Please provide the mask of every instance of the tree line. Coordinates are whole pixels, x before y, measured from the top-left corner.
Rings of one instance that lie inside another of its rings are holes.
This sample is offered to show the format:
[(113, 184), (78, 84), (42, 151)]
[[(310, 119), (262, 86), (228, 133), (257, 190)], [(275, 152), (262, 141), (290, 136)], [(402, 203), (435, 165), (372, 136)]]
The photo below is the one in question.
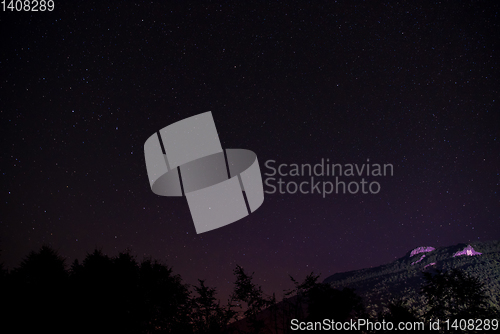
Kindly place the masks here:
[(139, 262), (127, 251), (111, 257), (98, 250), (89, 253), (81, 263), (76, 259), (67, 270), (65, 260), (52, 248), (44, 246), (37, 251), (30, 252), (17, 268), (8, 271), (0, 267), (0, 282), (3, 306), (2, 327), (18, 332), (85, 333), (187, 333), (200, 334), (247, 333), (292, 333), (289, 322), (293, 319), (308, 321), (366, 319), (394, 321), (428, 321), (432, 319), (499, 318), (498, 308), (491, 305), (483, 283), (477, 278), (459, 270), (451, 270), (447, 272), (424, 273), (425, 283), (420, 291), (426, 302), (423, 312), (417, 312), (400, 301), (390, 303), (384, 312), (380, 312), (375, 319), (367, 313), (363, 299), (351, 289), (335, 289), (329, 284), (319, 282), (319, 275), (309, 274), (301, 282), (290, 276), (293, 288), (285, 292), (285, 298), (278, 302), (274, 295), (266, 295), (260, 286), (254, 283), (252, 274), (237, 265), (234, 269), (234, 289), (227, 303), (222, 304), (216, 297), (216, 288), (207, 286), (202, 279), (194, 287), (184, 283), (181, 277), (166, 265), (150, 258)]

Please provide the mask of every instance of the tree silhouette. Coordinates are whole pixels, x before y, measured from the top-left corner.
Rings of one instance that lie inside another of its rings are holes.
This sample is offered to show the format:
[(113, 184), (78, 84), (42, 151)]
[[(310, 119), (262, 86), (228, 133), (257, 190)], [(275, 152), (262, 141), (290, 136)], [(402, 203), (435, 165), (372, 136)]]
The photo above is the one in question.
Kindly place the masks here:
[(127, 251), (111, 258), (98, 249), (87, 255), (81, 264), (76, 259), (72, 264), (69, 272), (65, 270), (64, 261), (55, 251), (48, 247), (43, 247), (37, 252), (31, 252), (22, 262), (20, 266), (7, 275), (4, 286), (5, 304), (9, 305), (4, 326), (15, 326), (17, 332), (35, 332), (48, 331), (52, 333), (148, 333), (156, 332), (169, 333), (192, 333), (190, 293), (187, 285), (183, 284), (180, 276), (172, 274), (172, 269), (156, 261), (146, 260), (139, 264)]
[(48, 246), (42, 246), (38, 252), (31, 251), (25, 259), (21, 262), (20, 267), (14, 270), (14, 274), (18, 280), (22, 281), (25, 284), (31, 286), (53, 286), (62, 284), (67, 278), (67, 273), (65, 270), (65, 260), (59, 256), (57, 252)]
[(406, 304), (403, 300), (399, 299), (390, 303), (387, 307), (388, 311), (381, 313), (378, 317), (380, 321), (383, 319), (389, 321), (393, 323), (404, 322), (413, 322), (419, 320), (417, 316)]
[(38, 331), (41, 327), (53, 332), (62, 332), (70, 320), (70, 314), (67, 305), (69, 301), (67, 293), (68, 281), (68, 276), (65, 269), (64, 260), (58, 253), (49, 247), (43, 245), (39, 251), (31, 251), (26, 258), (22, 260), (20, 266), (12, 271), (6, 280), (8, 287), (5, 292), (5, 299), (8, 306), (5, 327), (9, 323), (20, 331)]
[(321, 275), (316, 275), (312, 272), (301, 282), (299, 282), (290, 275), (289, 276), (294, 285), (294, 288), (286, 292), (284, 296), (291, 297), (291, 298), (287, 300), (287, 304), (286, 309), (292, 312), (288, 312), (288, 316), (291, 320), (291, 318), (302, 319), (305, 317), (304, 310), (305, 299), (310, 289), (317, 286), (319, 277)]
[(205, 281), (199, 279), (199, 286), (193, 286), (197, 296), (192, 299), (192, 314), (191, 316), (195, 333), (202, 333), (213, 334), (226, 333), (228, 329), (227, 326), (231, 319), (235, 318), (236, 312), (229, 306), (225, 308), (220, 305), (220, 301), (216, 302), (215, 296), (216, 292), (215, 288), (211, 288), (205, 285)]
[(150, 259), (142, 262), (140, 268), (140, 286), (143, 298), (143, 305), (145, 312), (145, 326), (146, 332), (151, 332), (156, 331), (170, 333), (192, 333), (190, 317), (190, 293), (187, 285), (183, 283), (181, 277), (172, 273), (172, 269), (156, 261)]
[(333, 319), (336, 321), (345, 321), (352, 318), (366, 317), (365, 309), (362, 301), (360, 297), (354, 293), (354, 290), (350, 289), (337, 290), (327, 283), (319, 283), (318, 280), (320, 276), (310, 272), (301, 283), (290, 276), (294, 285), (293, 289), (286, 292), (285, 295), (291, 297), (284, 301), (285, 305), (284, 307), (285, 313), (284, 318), (286, 325), (284, 328), (284, 333), (291, 333), (296, 332), (291, 329), (290, 324), (291, 319), (296, 319), (303, 321), (321, 322), (325, 319)]
[(310, 321), (321, 321), (324, 319), (335, 319), (335, 321), (345, 321), (349, 319), (358, 318), (365, 315), (365, 309), (361, 298), (351, 289), (346, 288), (339, 290), (332, 288), (330, 284), (323, 283), (319, 283), (310, 288), (307, 294), (308, 300), (308, 315), (307, 319)]
[(272, 305), (273, 301), (272, 298), (265, 298), (261, 287), (253, 283), (253, 273), (250, 275), (246, 273), (243, 268), (238, 265), (234, 270), (234, 274), (236, 277), (235, 288), (231, 298), (233, 302), (238, 302), (240, 307), (242, 307), (242, 302), (246, 304), (246, 309), (244, 312), (245, 317), (247, 318), (254, 333), (259, 333), (265, 326), (264, 320), (258, 318), (257, 315), (264, 309)]
[(79, 301), (75, 303), (75, 309), (77, 316), (76, 323), (81, 332), (90, 331), (94, 328), (98, 328), (104, 331), (111, 331), (115, 325), (122, 330), (122, 325), (116, 321), (117, 309), (119, 303), (117, 291), (115, 289), (116, 280), (113, 270), (113, 263), (112, 259), (101, 251), (96, 249), (93, 253), (87, 254), (81, 265), (74, 263), (71, 269), (71, 280), (73, 284), (74, 295), (74, 299)]
[(425, 272), (424, 277), (426, 281), (422, 288), (422, 293), (425, 297), (427, 301), (428, 309), (426, 313), (426, 318), (443, 319), (470, 319), (489, 318), (496, 312), (489, 305), (484, 285), (478, 278), (474, 277), (459, 269), (454, 269), (448, 272), (438, 271), (434, 274)]

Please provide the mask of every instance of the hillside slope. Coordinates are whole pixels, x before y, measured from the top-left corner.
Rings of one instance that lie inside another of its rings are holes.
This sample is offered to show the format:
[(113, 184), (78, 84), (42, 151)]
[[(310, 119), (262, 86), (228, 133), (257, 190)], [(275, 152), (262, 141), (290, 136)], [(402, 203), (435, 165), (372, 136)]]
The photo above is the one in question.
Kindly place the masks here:
[(436, 248), (427, 245), (410, 250), (405, 256), (391, 263), (371, 268), (335, 274), (326, 278), (323, 282), (331, 284), (335, 288), (353, 288), (364, 300), (368, 310), (372, 315), (383, 309), (386, 304), (392, 300), (401, 299), (407, 302), (409, 306), (417, 310), (421, 301), (420, 289), (424, 281), (422, 272), (440, 270), (446, 271), (455, 268), (461, 269), (481, 279), (484, 283), (491, 303), (498, 307), (500, 302), (500, 241), (490, 241), (488, 242), (477, 242), (469, 244), (458, 244), (453, 246)]

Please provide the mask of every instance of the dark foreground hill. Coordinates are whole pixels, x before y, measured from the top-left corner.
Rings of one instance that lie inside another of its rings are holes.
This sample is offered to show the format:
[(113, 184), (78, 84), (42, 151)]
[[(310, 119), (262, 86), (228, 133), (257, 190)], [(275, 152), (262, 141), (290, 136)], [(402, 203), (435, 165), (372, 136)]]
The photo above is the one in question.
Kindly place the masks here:
[(354, 289), (358, 295), (362, 297), (369, 312), (373, 314), (382, 310), (385, 305), (392, 301), (400, 299), (406, 302), (411, 308), (418, 309), (421, 302), (420, 289), (424, 281), (422, 272), (428, 271), (435, 272), (439, 270), (446, 271), (453, 269), (460, 269), (480, 279), (485, 285), (487, 294), (490, 299), (490, 303), (498, 307), (500, 300), (500, 241), (489, 241), (435, 248), (430, 245), (424, 245), (411, 250), (405, 255), (394, 262), (376, 267), (335, 274), (326, 278), (324, 282), (337, 289), (348, 288)]

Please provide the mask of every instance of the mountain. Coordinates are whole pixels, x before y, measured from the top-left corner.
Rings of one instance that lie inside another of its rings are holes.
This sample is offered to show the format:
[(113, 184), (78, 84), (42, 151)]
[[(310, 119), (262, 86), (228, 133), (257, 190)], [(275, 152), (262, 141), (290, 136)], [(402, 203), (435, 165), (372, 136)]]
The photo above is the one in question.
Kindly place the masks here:
[(485, 285), (487, 294), (490, 298), (490, 302), (498, 307), (500, 303), (500, 240), (485, 242), (476, 242), (468, 244), (459, 244), (452, 246), (435, 248), (429, 245), (421, 246), (409, 251), (402, 257), (391, 263), (376, 267), (334, 274), (326, 278), (322, 283), (327, 283), (336, 289), (353, 288), (357, 294), (362, 297), (369, 313), (373, 315), (382, 310), (390, 301), (403, 300), (412, 308), (418, 311), (419, 307), (423, 301), (420, 292), (421, 286), (425, 283), (422, 272), (427, 271), (433, 272), (439, 270), (446, 271), (456, 268), (460, 269), (480, 279)]
[[(360, 297), (368, 313), (350, 314), (354, 318), (368, 318), (374, 321), (387, 311), (387, 307), (390, 303), (399, 304), (400, 300), (417, 318), (405, 319), (410, 321), (425, 319), (424, 310), (428, 309), (427, 302), (421, 294), (421, 288), (425, 284), (424, 273), (434, 273), (459, 269), (472, 276), (476, 277), (483, 283), (490, 305), (495, 309), (499, 310), (500, 294), (500, 241), (489, 241), (443, 247), (434, 247), (430, 245), (420, 246), (410, 250), (402, 257), (390, 263), (373, 268), (369, 268), (335, 274), (326, 278), (321, 284), (313, 283), (323, 291), (330, 296), (321, 305), (331, 317), (340, 317), (338, 311), (344, 308), (349, 309), (355, 297), (350, 299), (342, 298), (343, 291), (349, 294), (349, 290), (340, 291), (345, 288), (353, 289), (356, 294)], [(306, 291), (307, 279), (303, 283), (302, 293), (298, 293), (286, 298), (272, 307), (265, 309), (258, 313), (256, 319), (262, 322), (264, 329), (259, 333), (293, 333), (289, 322), (293, 319), (306, 320), (309, 314), (310, 290)], [(230, 328), (241, 333), (251, 332), (251, 322), (248, 318), (244, 318), (231, 324)], [(325, 284), (334, 288), (336, 292), (329, 291), (325, 288)], [(318, 303), (318, 293), (314, 297)]]

